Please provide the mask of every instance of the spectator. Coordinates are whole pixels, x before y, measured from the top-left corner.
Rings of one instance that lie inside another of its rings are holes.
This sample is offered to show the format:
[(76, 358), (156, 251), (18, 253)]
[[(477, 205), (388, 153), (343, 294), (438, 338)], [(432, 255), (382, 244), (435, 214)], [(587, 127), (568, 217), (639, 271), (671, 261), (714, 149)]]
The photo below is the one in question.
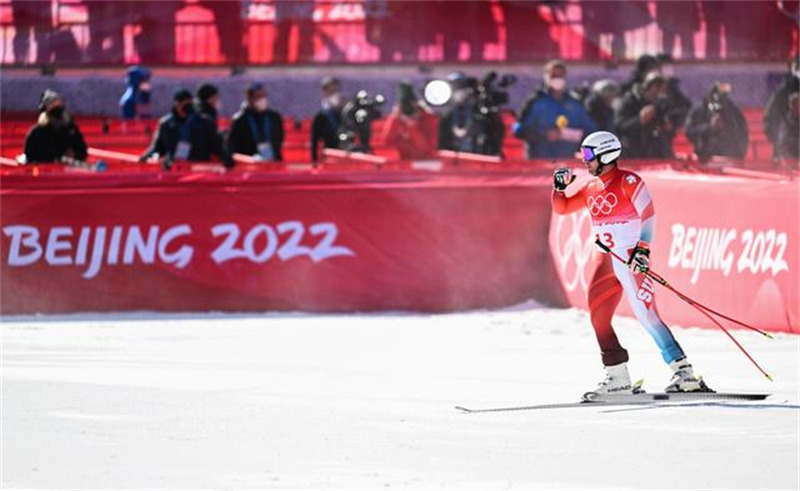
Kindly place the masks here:
[(13, 48), (14, 62), (18, 64), (28, 64), (30, 45), (30, 37), (32, 32), (36, 43), (36, 52), (35, 63), (45, 64), (51, 62), (51, 39), (53, 35), (52, 14), (52, 0), (11, 0), (11, 5), (14, 29)]
[(787, 166), (796, 169), (800, 168), (800, 93), (794, 92), (789, 96), (788, 103), (788, 108), (781, 123), (778, 125), (776, 151), (778, 160), (783, 162)]
[(589, 116), (581, 103), (568, 93), (566, 80), (567, 68), (561, 61), (550, 61), (544, 67), (544, 85), (526, 103), (513, 127), (514, 135), (526, 142), (526, 158), (571, 158), (577, 150), (580, 142), (586, 135), (597, 130), (596, 124)]
[(659, 72), (666, 81), (666, 94), (668, 111), (667, 116), (675, 131), (683, 125), (689, 112), (692, 108), (692, 101), (681, 91), (680, 84), (680, 80), (675, 76), (675, 72), (672, 55), (663, 53), (657, 55), (658, 67)]
[(695, 52), (694, 34), (700, 29), (700, 7), (699, 2), (693, 0), (687, 1), (667, 1), (655, 1), (655, 12), (656, 22), (662, 31), (662, 50), (666, 53), (672, 53), (677, 38), (681, 48), (681, 58), (685, 60), (694, 58)]
[(436, 154), (437, 138), (437, 124), (436, 117), (428, 106), (418, 98), (411, 84), (405, 80), (397, 85), (397, 102), (384, 124), (382, 139), (386, 145), (396, 147), (401, 159), (409, 160), (433, 158)]
[(614, 128), (614, 108), (620, 99), (620, 92), (619, 85), (614, 81), (610, 79), (604, 79), (598, 81), (593, 84), (591, 92), (586, 99), (584, 104), (587, 111), (599, 130), (613, 132)]
[(311, 134), (311, 158), (313, 162), (318, 161), (318, 146), (320, 141), (322, 141), (324, 148), (338, 148), (339, 142), (339, 137), (338, 133), (342, 120), (342, 116), (341, 112), (345, 103), (345, 99), (341, 91), (341, 84), (339, 80), (333, 77), (328, 76), (323, 79), (321, 83), (322, 97), (322, 108), (315, 116), (312, 123)]
[(86, 1), (85, 5), (87, 13), (87, 21), (89, 29), (89, 42), (87, 48), (87, 54), (90, 61), (96, 63), (106, 63), (119, 64), (123, 62), (124, 52), (124, 26), (128, 13), (128, 6), (126, 2), (108, 1)]
[(624, 95), (631, 91), (636, 84), (641, 84), (648, 75), (653, 72), (660, 72), (659, 63), (655, 56), (649, 55), (642, 55), (637, 59), (634, 70), (628, 80), (627, 80), (621, 84), (621, 93)]
[(765, 132), (773, 147), (773, 160), (777, 161), (781, 159), (780, 140), (781, 134), (780, 129), (787, 122), (786, 118), (790, 111), (789, 99), (793, 94), (797, 94), (800, 90), (800, 56), (791, 62), (789, 72), (781, 84), (770, 97), (765, 108), (764, 121)]
[(79, 129), (65, 109), (64, 101), (60, 94), (48, 88), (40, 98), (38, 122), (29, 130), (25, 140), (25, 163), (44, 163), (61, 161), (65, 157), (83, 160), (87, 159), (87, 146)]
[(137, 66), (133, 66), (128, 69), (126, 77), (126, 89), (120, 100), (121, 119), (125, 120), (146, 119), (151, 117), (150, 111), (151, 91), (151, 74), (149, 70), (143, 67)]
[(748, 125), (742, 112), (729, 97), (731, 84), (717, 83), (705, 97), (701, 104), (697, 105), (690, 113), (687, 121), (686, 132), (687, 137), (692, 143), (699, 159), (703, 162), (710, 160), (712, 156), (723, 156), (743, 159), (746, 155), (748, 144)]
[(240, 65), (247, 62), (247, 54), (242, 35), (247, 32), (244, 22), (246, 16), (245, 3), (240, 0), (200, 0), (199, 4), (213, 12), (215, 28), (219, 41), (221, 51), (228, 65)]
[(220, 158), (226, 167), (232, 167), (233, 162), (224, 150), (221, 137), (216, 131), (216, 126), (209, 119), (196, 114), (193, 109), (191, 93), (187, 90), (177, 90), (173, 98), (173, 107), (171, 112), (160, 119), (158, 128), (149, 147), (139, 159), (145, 161), (152, 157), (164, 157), (162, 163), (165, 168), (170, 168), (173, 161), (209, 161), (212, 154)]
[(439, 120), (438, 143), (438, 149), (466, 152), (478, 152), (476, 139), (478, 127), (475, 123), (473, 94), (476, 80), (468, 77), (462, 72), (452, 72), (447, 78), (452, 91), (449, 106), (444, 112)]
[[(305, 63), (313, 61), (314, 53), (314, 37), (315, 33), (314, 12), (315, 7), (314, 0), (294, 0), (290, 1), (280, 0), (274, 0), (275, 14), (275, 35), (273, 47), (274, 63), (283, 63), (298, 62)], [(296, 50), (297, 56), (296, 60), (291, 60), (289, 55), (292, 50), (290, 46), (290, 40), (293, 25), (297, 25)]]
[(282, 161), (282, 145), (284, 137), (283, 119), (280, 113), (269, 108), (269, 101), (265, 87), (259, 83), (251, 83), (247, 88), (245, 94), (246, 99), (243, 103), (240, 110), (233, 116), (228, 142), (229, 150), (233, 153), (239, 153), (252, 156), (265, 161)]
[(672, 126), (666, 116), (666, 82), (660, 74), (653, 72), (646, 77), (643, 83), (634, 85), (633, 89), (623, 96), (622, 102), (615, 114), (615, 129), (621, 140), (629, 158), (668, 158), (673, 156), (672, 145)]
[(213, 123), (215, 130), (218, 128), (217, 122), (219, 110), (221, 109), (221, 104), (219, 90), (215, 85), (208, 83), (204, 83), (198, 87), (196, 94), (196, 102), (195, 109), (198, 115), (206, 118)]

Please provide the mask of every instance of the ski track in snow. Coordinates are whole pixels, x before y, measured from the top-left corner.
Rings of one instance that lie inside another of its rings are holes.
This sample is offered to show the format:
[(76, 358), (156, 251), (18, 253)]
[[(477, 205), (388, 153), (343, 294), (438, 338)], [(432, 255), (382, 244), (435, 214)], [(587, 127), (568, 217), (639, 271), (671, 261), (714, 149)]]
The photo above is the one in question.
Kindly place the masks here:
[[(464, 415), (453, 406), (486, 407), (570, 402), (595, 385), (604, 375), (586, 312), (543, 308), (531, 303), (510, 309), (439, 315), (394, 313), (361, 315), (255, 314), (137, 314), (2, 318), (2, 488), (162, 489), (445, 488), (476, 489), (587, 488), (668, 489), (797, 489), (800, 484), (799, 336), (779, 335), (772, 341), (742, 330), (733, 333), (776, 378), (773, 384), (762, 377), (721, 331), (677, 328), (674, 332), (698, 371), (716, 391), (772, 392), (764, 403), (685, 404), (674, 407), (589, 408)], [(631, 376), (644, 379), (647, 390), (660, 391), (671, 375), (652, 341), (633, 319), (617, 318), (618, 335), (631, 354)]]

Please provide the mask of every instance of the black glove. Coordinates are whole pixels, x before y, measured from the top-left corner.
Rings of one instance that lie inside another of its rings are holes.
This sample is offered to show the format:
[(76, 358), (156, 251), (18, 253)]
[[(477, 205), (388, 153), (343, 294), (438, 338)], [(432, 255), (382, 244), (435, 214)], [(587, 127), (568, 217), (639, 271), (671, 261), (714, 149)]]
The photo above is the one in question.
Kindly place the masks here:
[(560, 168), (555, 171), (554, 176), (554, 186), (555, 190), (559, 192), (563, 192), (567, 187), (570, 184), (575, 180), (575, 176), (574, 176), (569, 168)]
[(649, 254), (650, 256), (649, 244), (643, 241), (639, 241), (631, 253), (629, 260), (627, 262), (628, 267), (635, 273), (646, 273), (649, 269)]

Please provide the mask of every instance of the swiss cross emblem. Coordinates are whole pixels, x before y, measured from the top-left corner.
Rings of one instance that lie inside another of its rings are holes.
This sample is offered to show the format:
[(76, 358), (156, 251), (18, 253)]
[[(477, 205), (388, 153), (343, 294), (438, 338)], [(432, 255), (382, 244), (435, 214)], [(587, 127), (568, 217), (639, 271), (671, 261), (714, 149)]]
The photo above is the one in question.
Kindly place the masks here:
[(636, 182), (636, 177), (632, 175), (628, 175), (626, 179), (629, 184), (632, 184)]

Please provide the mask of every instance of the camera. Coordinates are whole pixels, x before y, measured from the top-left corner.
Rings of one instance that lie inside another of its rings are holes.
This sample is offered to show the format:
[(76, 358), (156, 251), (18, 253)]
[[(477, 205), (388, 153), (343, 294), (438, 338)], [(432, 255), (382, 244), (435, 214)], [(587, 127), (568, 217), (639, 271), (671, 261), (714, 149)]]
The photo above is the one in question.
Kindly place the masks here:
[(365, 90), (360, 90), (344, 107), (342, 111), (342, 122), (339, 132), (339, 147), (347, 151), (368, 153), (370, 151), (371, 123), (382, 116), (381, 108), (386, 102), (385, 95), (378, 93), (372, 96)]
[(471, 108), (472, 116), (464, 138), (471, 138), (470, 151), (486, 155), (501, 155), (505, 128), (500, 115), (501, 107), (509, 103), (509, 94), (505, 89), (517, 82), (517, 77), (512, 74), (499, 75), (494, 71), (490, 71), (481, 79), (467, 76), (460, 72), (455, 72), (449, 76), (447, 80), (430, 80), (424, 90), (424, 99), (433, 106), (443, 106), (452, 101), (458, 106)]
[(486, 155), (502, 155), (502, 144), (505, 134), (505, 126), (500, 115), (501, 107), (509, 103), (509, 93), (505, 89), (517, 82), (517, 77), (511, 73), (498, 76), (497, 72), (490, 71), (476, 84), (475, 101), (475, 123), (477, 127), (475, 133), (475, 152)]

